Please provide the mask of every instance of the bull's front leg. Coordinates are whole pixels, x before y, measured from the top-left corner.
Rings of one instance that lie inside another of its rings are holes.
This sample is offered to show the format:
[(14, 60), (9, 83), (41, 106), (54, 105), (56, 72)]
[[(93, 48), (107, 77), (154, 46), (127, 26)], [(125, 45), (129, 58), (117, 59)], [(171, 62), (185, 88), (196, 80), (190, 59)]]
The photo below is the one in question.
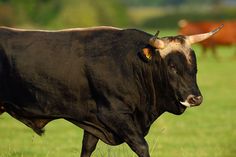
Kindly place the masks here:
[(101, 121), (114, 132), (118, 137), (123, 139), (136, 154), (140, 157), (150, 157), (148, 145), (145, 139), (143, 134), (139, 131), (135, 125), (131, 115), (123, 113), (119, 113), (116, 111), (109, 111), (105, 109), (102, 109), (98, 116)]
[(90, 157), (93, 152), (95, 149), (98, 142), (98, 138), (86, 131), (84, 131), (82, 146), (81, 157)]

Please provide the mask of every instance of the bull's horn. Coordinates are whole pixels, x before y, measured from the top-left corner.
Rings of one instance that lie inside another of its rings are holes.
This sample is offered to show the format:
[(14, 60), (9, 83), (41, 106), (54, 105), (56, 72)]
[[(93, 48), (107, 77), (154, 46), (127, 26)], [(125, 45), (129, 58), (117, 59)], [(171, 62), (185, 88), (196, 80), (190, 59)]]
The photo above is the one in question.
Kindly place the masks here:
[(224, 25), (222, 23), (222, 25), (210, 32), (201, 34), (194, 35), (188, 36), (186, 36), (186, 40), (191, 44), (197, 43), (207, 39), (218, 32), (220, 30), (221, 30)]
[(165, 46), (164, 40), (163, 42), (161, 39), (159, 39), (155, 36), (153, 37), (149, 40), (149, 44), (157, 49), (163, 49)]

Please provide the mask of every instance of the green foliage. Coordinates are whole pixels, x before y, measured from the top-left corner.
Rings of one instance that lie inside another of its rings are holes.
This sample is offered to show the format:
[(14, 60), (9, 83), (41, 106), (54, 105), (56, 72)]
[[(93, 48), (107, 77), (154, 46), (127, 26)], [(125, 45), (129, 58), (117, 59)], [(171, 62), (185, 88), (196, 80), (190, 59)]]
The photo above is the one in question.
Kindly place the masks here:
[(78, 0), (76, 1), (72, 0), (68, 0), (63, 2), (64, 7), (57, 18), (52, 22), (52, 24), (59, 28), (68, 27), (84, 27), (100, 25), (101, 25), (123, 26), (128, 24), (128, 19), (126, 11), (126, 7), (121, 4), (118, 0), (102, 0), (98, 1), (94, 0)]
[(98, 18), (101, 24), (110, 25), (110, 24), (115, 25), (124, 25), (128, 24), (128, 18), (126, 12), (126, 6), (122, 5), (119, 1), (115, 0), (101, 0), (97, 1), (91, 0), (91, 5), (94, 5), (94, 8), (97, 8)]
[[(231, 19), (235, 18), (236, 12), (234, 7), (233, 9), (227, 8), (222, 10), (219, 4), (223, 0), (151, 0), (145, 1), (147, 0), (0, 0), (0, 25), (24, 27), (24, 28), (31, 27), (50, 29), (55, 29), (73, 27), (85, 27), (103, 25), (108, 25), (120, 27), (134, 26), (135, 27), (146, 27), (150, 28), (154, 27), (165, 28), (176, 28), (177, 22), (181, 19), (186, 19), (191, 21)], [(147, 9), (143, 10), (139, 7), (139, 12), (132, 13), (132, 16), (129, 16), (130, 10), (129, 6), (152, 6), (150, 11)], [(207, 4), (208, 8), (213, 8), (207, 12), (198, 9), (199, 5), (203, 5)], [(157, 13), (159, 9), (159, 15), (148, 16), (149, 12)], [(182, 11), (182, 8), (188, 8), (186, 12)], [(210, 7), (210, 4), (214, 4), (214, 7)], [(158, 6), (158, 8), (152, 7), (154, 6)], [(170, 10), (170, 6), (172, 6)]]
[(91, 5), (90, 0), (83, 1), (83, 0), (76, 1), (72, 0), (66, 0), (68, 1), (63, 1), (63, 9), (59, 14), (57, 18), (52, 21), (51, 26), (52, 27), (64, 28), (65, 27), (79, 27), (83, 26), (86, 27), (92, 25), (97, 25), (98, 21), (96, 11)]
[[(12, 18), (10, 25), (22, 25), (26, 23), (38, 25), (47, 25), (52, 19), (56, 17), (61, 8), (60, 1), (61, 0), (56, 1), (48, 0), (20, 0), (22, 1), (16, 0), (1, 0), (0, 7), (8, 6), (11, 10), (14, 15), (11, 17), (9, 18)], [(2, 13), (1, 12), (0, 17), (5, 16), (7, 16), (7, 11), (6, 14)]]
[(104, 25), (123, 26), (128, 24), (128, 18), (126, 12), (126, 7), (118, 0), (0, 0), (0, 25), (13, 25), (23, 26), (28, 25), (34, 27), (58, 28), (73, 27), (83, 27), (99, 25)]

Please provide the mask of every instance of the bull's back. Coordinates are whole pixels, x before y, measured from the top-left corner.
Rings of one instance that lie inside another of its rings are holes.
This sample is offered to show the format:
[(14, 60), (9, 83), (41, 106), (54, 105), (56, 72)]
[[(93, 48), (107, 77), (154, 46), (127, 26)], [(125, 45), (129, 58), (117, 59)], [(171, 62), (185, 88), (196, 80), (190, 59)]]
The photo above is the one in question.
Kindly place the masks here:
[[(64, 77), (69, 77), (67, 74), (73, 71), (72, 75), (80, 75), (84, 64), (86, 60), (91, 57), (101, 57), (108, 54), (103, 54), (108, 52), (106, 42), (110, 41), (109, 37), (110, 38), (114, 38), (112, 34), (113, 31), (118, 31), (118, 29), (107, 27), (83, 29), (70, 29), (58, 31), (25, 30), (15, 29), (2, 27), (0, 30), (0, 45), (4, 51), (12, 67), (16, 68), (20, 74), (25, 75), (28, 71), (32, 76), (32, 73), (46, 73), (57, 78)], [(113, 48), (110, 46), (111, 50)]]

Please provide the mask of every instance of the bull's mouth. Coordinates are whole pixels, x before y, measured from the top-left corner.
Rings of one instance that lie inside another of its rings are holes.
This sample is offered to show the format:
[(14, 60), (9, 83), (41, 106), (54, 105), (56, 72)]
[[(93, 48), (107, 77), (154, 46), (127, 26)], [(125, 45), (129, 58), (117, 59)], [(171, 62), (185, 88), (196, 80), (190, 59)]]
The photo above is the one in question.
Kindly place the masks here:
[(175, 109), (170, 111), (172, 113), (179, 115), (183, 113), (184, 113), (187, 108), (187, 107), (181, 104), (180, 101), (176, 101), (175, 103), (176, 107)]
[(184, 101), (180, 101), (180, 104), (186, 107), (193, 107), (194, 105), (195, 104), (191, 104), (186, 100), (187, 101), (182, 102)]
[(176, 96), (176, 97), (178, 101), (179, 106), (182, 108), (186, 109), (188, 106), (189, 108), (188, 104), (186, 104), (184, 100), (180, 94), (178, 93)]

